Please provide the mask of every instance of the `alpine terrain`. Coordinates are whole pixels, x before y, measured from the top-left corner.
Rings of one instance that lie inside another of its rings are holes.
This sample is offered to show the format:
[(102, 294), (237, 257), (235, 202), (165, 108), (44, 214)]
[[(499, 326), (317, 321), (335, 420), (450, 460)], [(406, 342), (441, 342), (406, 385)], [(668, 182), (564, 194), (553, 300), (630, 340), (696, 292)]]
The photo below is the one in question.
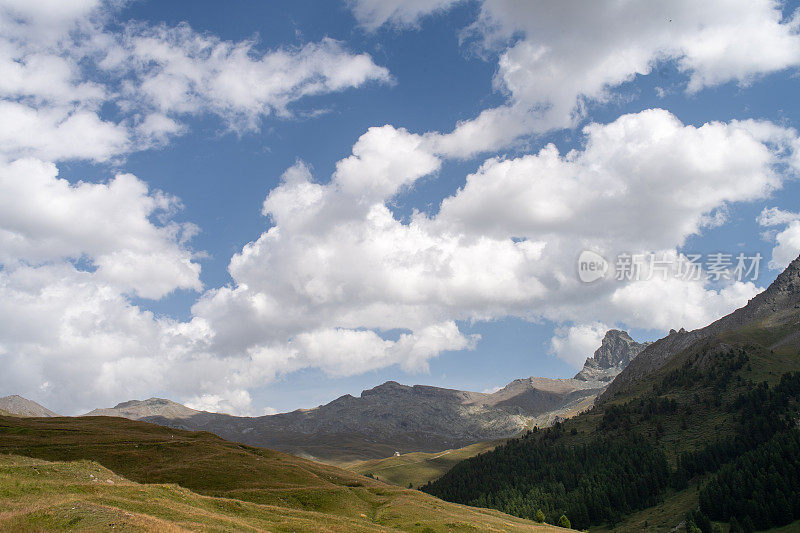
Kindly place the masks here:
[(94, 410), (86, 415), (120, 416), (188, 430), (208, 431), (224, 438), (257, 446), (263, 446), (321, 460), (345, 462), (383, 458), (413, 452), (436, 452), (514, 436), (536, 426), (544, 427), (589, 408), (614, 375), (621, 371), (647, 344), (635, 343), (625, 331), (611, 330), (606, 334), (601, 346), (586, 362), (583, 370), (571, 379), (528, 378), (516, 380), (494, 393), (482, 393), (419, 385), (410, 386), (388, 381), (358, 396), (346, 395), (317, 408), (259, 417), (240, 417), (223, 414), (196, 411), (168, 400), (153, 398), (142, 401), (128, 401), (111, 408)]
[(423, 490), (447, 500), (498, 509), (522, 517), (546, 519), (552, 523), (563, 514), (577, 527), (611, 527), (621, 531), (671, 531), (680, 526), (688, 530), (712, 531), (712, 522), (727, 523), (732, 531), (762, 529), (790, 524), (800, 516), (800, 265), (799, 257), (764, 291), (739, 310), (695, 331), (676, 331), (646, 347), (612, 382), (593, 409), (546, 429), (533, 430), (490, 451), (457, 464), (441, 478), (426, 485)]

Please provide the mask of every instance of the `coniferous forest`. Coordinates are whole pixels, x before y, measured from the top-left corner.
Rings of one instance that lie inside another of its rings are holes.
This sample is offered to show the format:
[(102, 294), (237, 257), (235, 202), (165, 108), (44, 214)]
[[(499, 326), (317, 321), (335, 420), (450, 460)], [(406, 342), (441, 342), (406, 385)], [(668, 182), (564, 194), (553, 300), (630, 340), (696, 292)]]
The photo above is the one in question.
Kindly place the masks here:
[[(752, 531), (788, 524), (800, 517), (800, 430), (798, 426), (798, 402), (800, 398), (800, 372), (786, 373), (771, 387), (767, 382), (755, 383), (741, 377), (751, 366), (746, 349), (730, 350), (713, 357), (710, 365), (704, 352), (656, 379), (648, 391), (628, 401), (597, 405), (590, 413), (598, 421), (588, 430), (575, 419), (544, 429), (536, 429), (496, 449), (460, 463), (443, 477), (422, 487), (424, 491), (453, 502), (497, 509), (517, 516), (557, 524), (563, 516), (577, 529), (603, 524), (614, 525), (631, 513), (658, 504), (668, 491), (699, 490), (699, 506), (687, 515), (687, 530), (712, 531), (712, 521), (731, 523), (731, 530)], [(693, 424), (701, 424), (712, 416), (730, 421), (734, 432), (697, 443), (670, 460), (666, 441), (691, 432)]]

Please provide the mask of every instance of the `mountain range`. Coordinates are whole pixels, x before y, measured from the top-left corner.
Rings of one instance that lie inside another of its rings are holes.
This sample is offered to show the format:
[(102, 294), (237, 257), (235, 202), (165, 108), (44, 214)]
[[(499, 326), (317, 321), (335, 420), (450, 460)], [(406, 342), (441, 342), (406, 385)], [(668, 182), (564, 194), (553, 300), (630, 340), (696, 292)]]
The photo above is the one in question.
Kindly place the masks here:
[(647, 344), (636, 343), (625, 331), (610, 330), (593, 356), (587, 359), (584, 369), (571, 379), (528, 378), (515, 380), (492, 394), (420, 385), (409, 386), (390, 381), (363, 392), (357, 397), (347, 394), (316, 408), (258, 417), (240, 417), (223, 414), (196, 411), (168, 400), (156, 398), (140, 401), (128, 401), (111, 408), (94, 410), (86, 415), (121, 416), (182, 429), (208, 431), (228, 439), (326, 461), (345, 462), (383, 458), (399, 453), (440, 451), (514, 436), (534, 426), (544, 427), (589, 408), (611, 379), (625, 367)]
[[(515, 380), (495, 392), (483, 393), (420, 385), (409, 386), (390, 381), (364, 391), (357, 397), (347, 394), (316, 408), (258, 417), (243, 417), (195, 410), (164, 398), (125, 401), (111, 408), (96, 409), (83, 416), (116, 416), (188, 430), (204, 430), (238, 442), (275, 449), (310, 458), (338, 462), (348, 462), (384, 458), (399, 453), (440, 451), (515, 436), (534, 426), (544, 427), (588, 409), (608, 384), (648, 343), (636, 343), (625, 331), (611, 330), (606, 333), (601, 345), (576, 376), (570, 379), (528, 378)], [(42, 413), (36, 416), (51, 416), (30, 407), (26, 409), (8, 408), (11, 413)]]
[(605, 384), (570, 379), (554, 380), (542, 378), (529, 378), (515, 381), (494, 393), (482, 393), (419, 385), (409, 386), (390, 381), (362, 392), (360, 396), (345, 395), (317, 408), (259, 417), (239, 417), (226, 414), (194, 411), (178, 404), (161, 399), (125, 402), (113, 408), (92, 411), (89, 415), (121, 416), (182, 429), (208, 431), (227, 439), (323, 460), (348, 461), (380, 458), (399, 453), (443, 450), (516, 435), (535, 425), (548, 425), (557, 419), (567, 417), (590, 406)]

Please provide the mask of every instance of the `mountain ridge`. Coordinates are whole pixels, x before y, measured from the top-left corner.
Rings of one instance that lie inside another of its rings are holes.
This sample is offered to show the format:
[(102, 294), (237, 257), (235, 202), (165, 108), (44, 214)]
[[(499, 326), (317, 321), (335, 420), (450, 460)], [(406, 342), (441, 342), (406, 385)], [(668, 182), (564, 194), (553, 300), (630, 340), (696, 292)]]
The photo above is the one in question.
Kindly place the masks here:
[(11, 395), (0, 398), (0, 410), (1, 410), (16, 416), (33, 417), (56, 417), (62, 416), (33, 401), (18, 395)]
[[(142, 409), (141, 402), (124, 402), (113, 408), (91, 411), (92, 415), (122, 416), (182, 429), (208, 431), (229, 439), (253, 445), (268, 447), (310, 458), (340, 462), (385, 458), (399, 452), (435, 452), (514, 436), (534, 426), (546, 426), (590, 407), (606, 383), (568, 378), (556, 379), (531, 377), (514, 380), (493, 394), (423, 385), (405, 385), (391, 380), (364, 390), (357, 396), (346, 394), (318, 407), (258, 417), (243, 417), (185, 409), (174, 416), (172, 410)], [(154, 405), (158, 399), (144, 401)]]
[(784, 526), (794, 531), (800, 523), (800, 425), (800, 261), (799, 257), (765, 290), (742, 307), (696, 331), (674, 330), (641, 352), (615, 380), (592, 409), (552, 427), (511, 439), (493, 450), (462, 461), (421, 489), (454, 503), (494, 508), (530, 518), (542, 510), (550, 521), (564, 513), (579, 530), (597, 526), (617, 531), (711, 531), (711, 521), (744, 525), (744, 531)]
[(202, 412), (176, 402), (166, 399), (153, 397), (145, 400), (130, 400), (119, 403), (112, 408), (103, 408), (95, 409), (81, 416), (119, 416), (134, 420), (139, 420), (151, 416), (167, 416), (178, 419), (193, 416)]
[(162, 416), (146, 416), (140, 420), (186, 429), (209, 431), (229, 439), (323, 460), (361, 460), (388, 457), (397, 452), (433, 452), (515, 435), (535, 425), (548, 425), (558, 417), (567, 417), (576, 406), (588, 408), (604, 384), (570, 380), (571, 386), (559, 385), (560, 393), (537, 389), (536, 385), (547, 385), (546, 381), (520, 380), (492, 394), (422, 385), (409, 386), (390, 381), (365, 390), (358, 397), (347, 394), (315, 408), (258, 417), (239, 417), (204, 412), (181, 419)]
[(603, 402), (661, 367), (674, 356), (696, 344), (719, 335), (725, 331), (734, 329), (767, 317), (769, 315), (800, 307), (800, 256), (787, 266), (766, 289), (749, 300), (745, 306), (739, 308), (704, 327), (689, 331), (682, 328), (677, 331), (673, 329), (667, 336), (654, 342), (648, 346), (618, 375), (598, 398), (598, 402)]
[(113, 407), (95, 409), (81, 416), (115, 416), (188, 430), (208, 431), (230, 440), (271, 448), (305, 457), (339, 463), (384, 458), (398, 453), (421, 452), (437, 452), (515, 436), (534, 426), (544, 427), (588, 409), (608, 384), (607, 379), (635, 357), (642, 345), (621, 330), (610, 330), (593, 356), (588, 358), (583, 371), (574, 378), (557, 378), (528, 377), (514, 380), (495, 392), (478, 392), (423, 385), (405, 385), (391, 380), (362, 391), (359, 396), (346, 394), (314, 408), (254, 417), (199, 411), (164, 398), (122, 401)]

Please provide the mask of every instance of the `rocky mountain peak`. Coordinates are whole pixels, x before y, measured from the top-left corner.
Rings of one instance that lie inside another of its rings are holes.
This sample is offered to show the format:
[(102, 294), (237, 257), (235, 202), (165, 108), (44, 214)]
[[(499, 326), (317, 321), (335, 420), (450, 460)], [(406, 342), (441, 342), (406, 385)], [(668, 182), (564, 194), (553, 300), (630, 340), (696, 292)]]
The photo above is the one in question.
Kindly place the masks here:
[(395, 381), (388, 381), (369, 389), (362, 391), (361, 395), (362, 399), (364, 397), (376, 395), (388, 395), (400, 392), (411, 391), (412, 387), (405, 385), (403, 385)]
[(150, 398), (145, 400), (131, 400), (119, 403), (114, 408), (100, 409), (96, 409), (83, 416), (115, 416), (138, 420), (146, 417), (155, 416), (163, 416), (169, 418), (184, 418), (192, 416), (200, 412), (173, 401), (161, 398)]
[(630, 363), (649, 343), (639, 343), (633, 340), (627, 332), (621, 330), (613, 329), (606, 332), (600, 347), (595, 351), (592, 357), (588, 358), (582, 370), (574, 378), (585, 381), (610, 381)]
[(119, 403), (113, 408), (117, 409), (121, 409), (134, 407), (141, 406), (156, 406), (177, 405), (181, 405), (166, 399), (157, 398), (153, 397), (146, 400), (131, 400)]
[(34, 417), (57, 417), (59, 415), (37, 403), (18, 395), (13, 395), (0, 398), (0, 410), (19, 416)]
[(768, 305), (773, 307), (773, 311), (793, 306), (800, 302), (800, 257), (798, 257), (788, 265), (788, 266), (765, 291), (753, 298), (749, 304), (755, 304)]

